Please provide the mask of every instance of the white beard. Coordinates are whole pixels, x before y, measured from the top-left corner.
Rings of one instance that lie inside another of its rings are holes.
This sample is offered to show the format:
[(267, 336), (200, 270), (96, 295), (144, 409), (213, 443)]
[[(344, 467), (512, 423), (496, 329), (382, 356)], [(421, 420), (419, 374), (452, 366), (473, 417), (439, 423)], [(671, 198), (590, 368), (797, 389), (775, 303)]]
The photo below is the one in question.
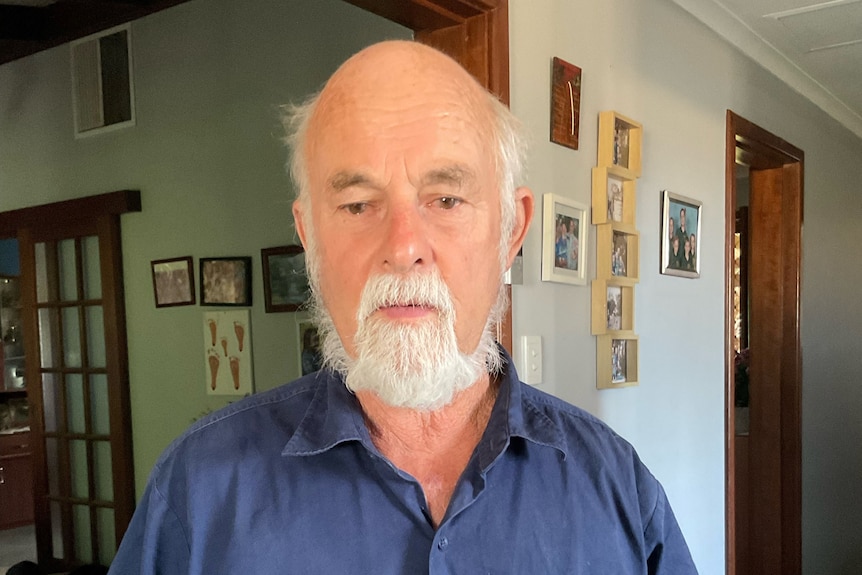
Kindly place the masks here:
[[(343, 374), (347, 387), (353, 391), (371, 391), (388, 405), (426, 411), (436, 410), (450, 403), (458, 392), (467, 388), (489, 371), (498, 371), (501, 361), (494, 339), (493, 329), (497, 314), (492, 312), (476, 350), (469, 354), (460, 352), (455, 333), (455, 308), (446, 285), (437, 271), (430, 273), (416, 273), (409, 275), (381, 275), (370, 278), (363, 291), (357, 317), (357, 331), (354, 338), (356, 360), (348, 356), (329, 316), (319, 299), (314, 307), (323, 335), (324, 362)], [(375, 312), (380, 308), (394, 305), (412, 305), (434, 308), (429, 317), (407, 322), (392, 321)]]

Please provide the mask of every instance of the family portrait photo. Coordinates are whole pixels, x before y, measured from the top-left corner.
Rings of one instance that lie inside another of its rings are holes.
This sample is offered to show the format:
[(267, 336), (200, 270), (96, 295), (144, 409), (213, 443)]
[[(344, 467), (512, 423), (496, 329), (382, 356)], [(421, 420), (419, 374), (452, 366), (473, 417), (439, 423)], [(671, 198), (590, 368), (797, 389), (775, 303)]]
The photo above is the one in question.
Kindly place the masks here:
[(675, 275), (683, 277), (696, 278), (700, 277), (700, 230), (702, 202), (664, 190), (662, 200), (662, 242), (661, 273), (668, 275)]

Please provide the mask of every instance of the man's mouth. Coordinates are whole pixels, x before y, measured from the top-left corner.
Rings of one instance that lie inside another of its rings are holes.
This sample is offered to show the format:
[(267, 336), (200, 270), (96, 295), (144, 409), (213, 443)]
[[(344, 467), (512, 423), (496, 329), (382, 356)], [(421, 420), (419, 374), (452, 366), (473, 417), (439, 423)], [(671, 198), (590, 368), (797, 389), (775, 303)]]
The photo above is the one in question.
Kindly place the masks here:
[(384, 315), (387, 319), (416, 319), (423, 318), (435, 312), (437, 309), (429, 305), (413, 304), (397, 304), (379, 307), (377, 311)]

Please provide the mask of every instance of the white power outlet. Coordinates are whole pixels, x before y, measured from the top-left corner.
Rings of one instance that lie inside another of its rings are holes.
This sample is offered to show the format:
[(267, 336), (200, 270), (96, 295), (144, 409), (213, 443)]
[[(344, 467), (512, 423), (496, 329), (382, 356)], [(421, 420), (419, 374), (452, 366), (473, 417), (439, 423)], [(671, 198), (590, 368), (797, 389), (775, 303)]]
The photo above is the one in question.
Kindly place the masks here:
[(532, 385), (537, 385), (542, 383), (542, 347), (541, 336), (522, 336), (521, 343), (521, 364), (519, 367), (519, 374), (523, 382)]

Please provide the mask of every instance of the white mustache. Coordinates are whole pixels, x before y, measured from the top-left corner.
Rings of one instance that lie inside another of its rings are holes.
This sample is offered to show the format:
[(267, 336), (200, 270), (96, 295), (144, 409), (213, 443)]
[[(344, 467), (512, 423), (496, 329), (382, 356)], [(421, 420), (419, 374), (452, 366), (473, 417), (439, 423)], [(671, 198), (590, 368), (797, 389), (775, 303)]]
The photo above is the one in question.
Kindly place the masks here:
[(361, 323), (379, 309), (389, 307), (406, 307), (410, 306), (435, 308), (442, 317), (454, 316), (454, 305), (448, 288), (437, 271), (425, 273), (415, 273), (408, 275), (387, 274), (374, 276), (368, 279), (362, 293), (360, 304), (357, 313), (357, 318)]

